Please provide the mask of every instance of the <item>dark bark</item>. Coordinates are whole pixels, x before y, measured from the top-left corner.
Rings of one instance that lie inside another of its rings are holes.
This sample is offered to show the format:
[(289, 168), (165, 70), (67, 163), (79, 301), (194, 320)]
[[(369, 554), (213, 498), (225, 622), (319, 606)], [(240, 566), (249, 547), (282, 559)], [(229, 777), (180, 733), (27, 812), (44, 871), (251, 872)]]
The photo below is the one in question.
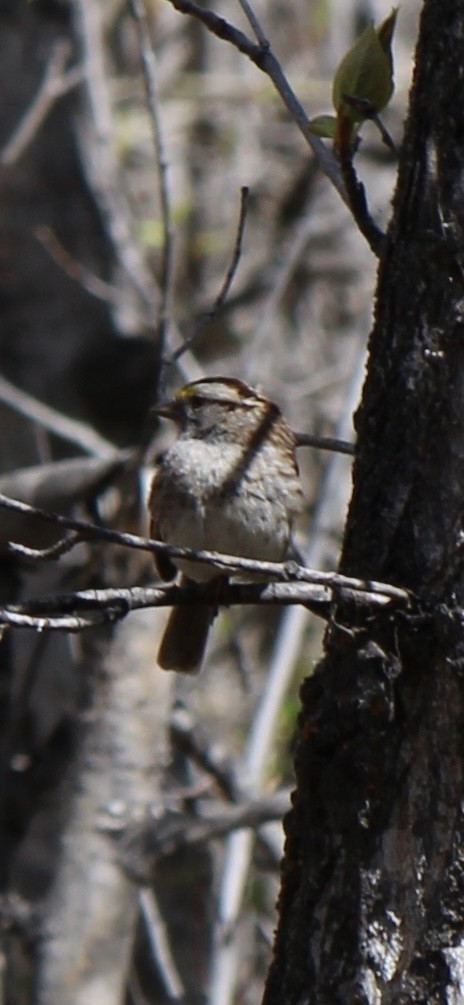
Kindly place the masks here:
[(327, 633), (324, 659), (313, 678), (303, 684), (294, 808), (287, 820), (278, 934), (264, 999), (265, 1005), (360, 1003), (464, 1002), (462, 951), (464, 932), (464, 771), (463, 586), (461, 546), (464, 469), (464, 325), (463, 321), (464, 137), (464, 5), (452, 0), (426, 0), (422, 17), (415, 76), (386, 255), (380, 267), (376, 313), (363, 401), (357, 415), (358, 445), (351, 502), (341, 564), (342, 572), (389, 581), (415, 591), (418, 606), (406, 616), (392, 611), (361, 620), (340, 606)]
[[(113, 249), (82, 167), (76, 132), (84, 89), (76, 88), (56, 102), (20, 159), (0, 169), (0, 345), (2, 374), (21, 387), (61, 411), (91, 423), (111, 439), (125, 444), (134, 442), (156, 394), (159, 348), (146, 337), (120, 337), (108, 304), (90, 294), (53, 261), (36, 236), (36, 228), (47, 226), (76, 260), (96, 276), (108, 282), (116, 281)], [(71, 48), (69, 66), (79, 64), (79, 42), (72, 24), (72, 8), (67, 4), (13, 0), (0, 7), (0, 149), (10, 140), (37, 94), (56, 42), (67, 41)], [(8, 444), (0, 443), (1, 468), (35, 462), (35, 456), (19, 454), (16, 434), (14, 459), (9, 457)], [(30, 434), (23, 448), (30, 451)]]

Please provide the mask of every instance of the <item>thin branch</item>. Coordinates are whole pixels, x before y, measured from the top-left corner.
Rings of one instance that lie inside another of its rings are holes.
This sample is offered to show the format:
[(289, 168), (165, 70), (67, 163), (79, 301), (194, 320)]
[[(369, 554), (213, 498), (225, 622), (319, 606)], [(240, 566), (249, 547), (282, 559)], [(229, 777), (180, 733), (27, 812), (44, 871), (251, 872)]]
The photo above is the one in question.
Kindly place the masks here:
[[(93, 589), (62, 595), (29, 599), (20, 603), (6, 605), (0, 609), (0, 624), (13, 628), (76, 633), (103, 624), (112, 623), (126, 617), (129, 612), (146, 608), (185, 605), (189, 606), (217, 604), (217, 588), (214, 582), (203, 584), (192, 583), (187, 586), (169, 586)], [(304, 569), (304, 575), (311, 581), (234, 583), (224, 584), (221, 601), (224, 606), (244, 605), (285, 606), (301, 605), (325, 620), (331, 619), (334, 602), (342, 600), (370, 613), (393, 603), (409, 609), (414, 599), (407, 591), (386, 584), (370, 583), (333, 573), (324, 574)], [(285, 564), (281, 569), (285, 577)], [(317, 579), (326, 579), (318, 584)]]
[(389, 149), (391, 153), (398, 157), (399, 153), (398, 149), (391, 135), (377, 113), (373, 112), (369, 117), (376, 126), (380, 134), (383, 144)]
[(353, 456), (355, 453), (355, 445), (347, 441), (331, 437), (322, 437), (310, 434), (302, 433), (295, 433), (297, 443), (297, 447), (307, 446), (347, 455)]
[(17, 554), (22, 557), (36, 561), (51, 561), (56, 560), (68, 553), (76, 544), (80, 543), (82, 539), (80, 533), (74, 532), (61, 539), (49, 547), (41, 549), (36, 549), (17, 543), (10, 543), (10, 551)]
[(354, 95), (343, 93), (343, 99), (347, 105), (361, 112), (364, 117), (374, 123), (380, 134), (383, 144), (397, 157), (398, 151), (394, 141), (387, 129), (380, 118), (372, 103), (366, 99), (360, 98)]
[[(154, 553), (163, 552), (170, 547), (165, 544), (135, 535), (119, 532), (95, 525), (89, 522), (78, 520), (59, 514), (50, 512), (0, 494), (0, 507), (12, 511), (39, 518), (59, 528), (78, 533), (80, 541), (96, 540), (102, 543), (109, 543), (131, 548), (135, 550), (143, 550)], [(42, 560), (44, 552), (37, 548), (37, 558)], [(12, 541), (9, 546), (14, 552), (18, 546)], [(33, 557), (35, 551), (31, 548), (28, 553), (28, 557)]]
[(203, 331), (205, 327), (214, 317), (223, 305), (227, 297), (237, 270), (241, 254), (244, 231), (248, 206), (249, 188), (243, 185), (241, 192), (240, 211), (232, 258), (222, 285), (211, 309), (203, 314), (194, 331), (176, 351), (169, 358), (170, 363), (177, 362), (182, 355), (189, 349)]
[(36, 228), (34, 232), (35, 236), (48, 253), (57, 266), (71, 278), (80, 284), (85, 290), (98, 299), (111, 304), (119, 305), (124, 294), (120, 290), (96, 276), (74, 258), (63, 246), (49, 226), (41, 225)]
[(81, 67), (72, 68), (67, 74), (63, 73), (66, 62), (70, 52), (70, 47), (67, 41), (60, 40), (53, 47), (45, 71), (42, 83), (29, 108), (24, 115), (13, 135), (0, 153), (0, 163), (4, 166), (9, 166), (17, 161), (37, 134), (41, 126), (57, 99), (82, 82), (83, 78), (83, 71)]
[[(102, 624), (111, 623), (126, 617), (129, 612), (153, 607), (209, 605), (218, 598), (216, 584), (194, 584), (186, 587), (170, 586), (95, 589), (51, 597), (33, 598), (18, 604), (8, 604), (0, 609), (0, 623), (15, 628), (32, 628), (37, 631), (64, 631), (73, 633)], [(351, 600), (362, 608), (372, 610), (383, 607), (393, 601), (398, 602), (398, 597), (392, 598), (388, 594), (338, 585), (334, 587), (301, 582), (281, 583), (226, 584), (221, 601), (225, 606), (250, 605), (268, 606), (301, 604), (325, 620), (330, 619), (334, 599)], [(411, 598), (407, 595), (400, 598), (403, 606), (410, 604)], [(90, 612), (84, 615), (74, 612)]]
[[(123, 866), (137, 882), (146, 883), (152, 875), (157, 862), (165, 856), (170, 855), (181, 849), (222, 837), (242, 828), (256, 829), (266, 823), (281, 819), (290, 806), (290, 789), (282, 789), (271, 795), (247, 800), (234, 807), (222, 808), (205, 816), (193, 818), (180, 813), (173, 817), (170, 813), (158, 820), (150, 819), (142, 823), (129, 824), (119, 833), (114, 834), (116, 841), (120, 848), (120, 856)], [(114, 832), (114, 822), (110, 821), (106, 827), (104, 818), (101, 825), (103, 829)]]
[(205, 737), (188, 708), (176, 705), (173, 709), (170, 724), (170, 729), (176, 748), (196, 764), (214, 780), (219, 789), (228, 800), (238, 803), (240, 796), (240, 786), (230, 760), (218, 755), (212, 748), (211, 744)]
[[(182, 559), (209, 565), (231, 575), (243, 573), (259, 576), (264, 580), (281, 579), (283, 584), (302, 583), (324, 586), (336, 590), (346, 589), (377, 595), (403, 603), (409, 603), (412, 597), (409, 591), (390, 584), (344, 576), (338, 573), (314, 571), (290, 561), (280, 563), (242, 558), (212, 551), (181, 548), (137, 535), (120, 532), (58, 514), (49, 512), (0, 494), (0, 507), (39, 518), (58, 527), (79, 532), (82, 540), (92, 540), (120, 545), (132, 549), (164, 554), (175, 560)], [(125, 591), (111, 591), (113, 596), (125, 595)], [(253, 589), (253, 584), (243, 584), (240, 589)], [(96, 595), (97, 591), (86, 591), (85, 596)], [(204, 589), (195, 583), (195, 590)]]
[(138, 295), (141, 312), (141, 321), (152, 326), (159, 304), (159, 292), (153, 280), (141, 248), (133, 238), (132, 229), (132, 214), (119, 179), (119, 167), (114, 150), (114, 128), (111, 102), (108, 89), (108, 79), (104, 59), (104, 46), (102, 20), (103, 14), (101, 0), (76, 0), (75, 6), (78, 19), (83, 51), (83, 65), (93, 129), (90, 143), (87, 136), (82, 144), (82, 156), (96, 200), (99, 204), (118, 261), (129, 278), (133, 289)]
[(341, 170), (344, 181), (350, 209), (358, 228), (365, 238), (374, 254), (380, 259), (385, 249), (387, 238), (385, 233), (377, 226), (370, 213), (364, 186), (357, 176), (353, 161), (354, 154), (351, 131), (351, 121), (346, 117), (339, 117), (339, 137), (338, 150)]
[(110, 619), (105, 613), (96, 618), (80, 618), (75, 616), (45, 617), (40, 617), (24, 614), (19, 614), (5, 608), (0, 610), (0, 622), (2, 628), (25, 629), (33, 630), (37, 632), (64, 631), (68, 633), (77, 633), (89, 628), (108, 623)]
[(238, 0), (239, 3), (243, 11), (251, 26), (259, 45), (263, 48), (269, 48), (270, 44), (255, 13), (248, 0)]
[(352, 156), (341, 155), (340, 160), (343, 176), (348, 194), (350, 207), (358, 228), (365, 238), (374, 254), (380, 259), (386, 242), (386, 234), (375, 224), (368, 207), (364, 185), (358, 178), (353, 163)]
[(214, 303), (212, 311), (213, 315), (222, 307), (227, 297), (238, 267), (241, 253), (248, 206), (249, 190), (248, 186), (242, 186), (241, 190), (239, 218), (232, 258), (223, 283)]
[(149, 27), (143, 0), (129, 0), (129, 6), (137, 27), (147, 101), (153, 133), (156, 161), (163, 234), (162, 264), (161, 268), (160, 287), (161, 297), (159, 323), (161, 346), (165, 344), (166, 328), (169, 317), (169, 306), (172, 271), (172, 256), (173, 244), (170, 199), (167, 178), (167, 162), (159, 113), (156, 74), (156, 60), (151, 40)]
[(54, 434), (81, 447), (86, 453), (104, 459), (113, 457), (117, 451), (116, 446), (103, 438), (91, 427), (84, 423), (73, 419), (44, 404), (0, 376), (0, 401), (32, 421), (37, 423)]
[[(267, 42), (263, 45), (254, 43), (247, 35), (210, 10), (197, 4), (194, 0), (168, 0), (180, 13), (191, 15), (205, 25), (207, 29), (219, 38), (230, 43), (253, 62), (256, 66), (270, 78), (295, 123), (313, 152), (322, 170), (348, 205), (347, 196), (337, 160), (332, 151), (325, 146), (322, 140), (312, 134), (308, 117), (303, 107), (291, 87), (283, 72), (280, 64), (272, 52)], [(259, 23), (254, 17), (255, 25)]]
[(170, 1001), (181, 1001), (184, 997), (185, 991), (182, 981), (175, 965), (170, 946), (166, 927), (159, 908), (153, 889), (149, 887), (143, 887), (139, 893), (139, 902), (149, 944), (152, 951), (154, 960), (166, 992)]

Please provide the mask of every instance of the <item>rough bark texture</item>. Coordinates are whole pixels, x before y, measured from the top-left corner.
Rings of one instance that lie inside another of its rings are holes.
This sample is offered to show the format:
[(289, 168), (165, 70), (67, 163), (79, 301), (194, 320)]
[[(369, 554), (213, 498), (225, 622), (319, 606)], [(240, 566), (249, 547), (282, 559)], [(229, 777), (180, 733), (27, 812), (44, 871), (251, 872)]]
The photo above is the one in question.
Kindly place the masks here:
[(462, 249), (464, 217), (464, 5), (452, 0), (425, 0), (414, 83), (387, 251), (380, 269), (375, 325), (370, 342), (370, 359), (362, 404), (357, 415), (358, 451), (354, 469), (354, 488), (342, 558), (342, 571), (408, 586), (419, 598), (416, 611), (407, 616), (392, 612), (355, 624), (350, 610), (338, 609), (326, 637), (326, 655), (313, 678), (303, 684), (294, 808), (287, 821), (279, 926), (264, 1005), (359, 1003), (464, 1003), (464, 772), (463, 583), (461, 548), (464, 471), (464, 337)]

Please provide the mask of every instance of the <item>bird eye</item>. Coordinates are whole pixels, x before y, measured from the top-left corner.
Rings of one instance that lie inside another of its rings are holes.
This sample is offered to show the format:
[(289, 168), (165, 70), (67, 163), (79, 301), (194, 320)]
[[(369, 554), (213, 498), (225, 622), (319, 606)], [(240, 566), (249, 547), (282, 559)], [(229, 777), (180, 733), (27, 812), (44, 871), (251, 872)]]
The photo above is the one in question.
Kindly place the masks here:
[(203, 402), (201, 398), (195, 395), (191, 395), (189, 398), (189, 407), (194, 411), (198, 410), (202, 406)]

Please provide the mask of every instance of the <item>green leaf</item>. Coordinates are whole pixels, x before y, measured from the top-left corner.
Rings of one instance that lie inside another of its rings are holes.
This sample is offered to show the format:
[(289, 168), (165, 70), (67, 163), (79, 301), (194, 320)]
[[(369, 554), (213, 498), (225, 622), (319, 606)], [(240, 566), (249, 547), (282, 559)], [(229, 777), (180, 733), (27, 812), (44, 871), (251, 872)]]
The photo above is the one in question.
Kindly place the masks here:
[(393, 92), (393, 64), (391, 46), (398, 9), (394, 9), (387, 19), (376, 29), (373, 24), (369, 25), (343, 58), (334, 76), (332, 94), (333, 105), (338, 115), (342, 114), (354, 123), (364, 121), (372, 112), (377, 113), (387, 104)]
[(393, 67), (391, 46), (396, 25), (396, 21), (398, 12), (398, 7), (392, 9), (391, 13), (381, 24), (376, 30), (380, 43), (382, 47), (389, 57), (391, 64), (391, 68), (393, 73)]
[(324, 138), (335, 139), (337, 132), (337, 118), (334, 116), (326, 114), (322, 114), (315, 117), (309, 121), (309, 129), (312, 134)]

